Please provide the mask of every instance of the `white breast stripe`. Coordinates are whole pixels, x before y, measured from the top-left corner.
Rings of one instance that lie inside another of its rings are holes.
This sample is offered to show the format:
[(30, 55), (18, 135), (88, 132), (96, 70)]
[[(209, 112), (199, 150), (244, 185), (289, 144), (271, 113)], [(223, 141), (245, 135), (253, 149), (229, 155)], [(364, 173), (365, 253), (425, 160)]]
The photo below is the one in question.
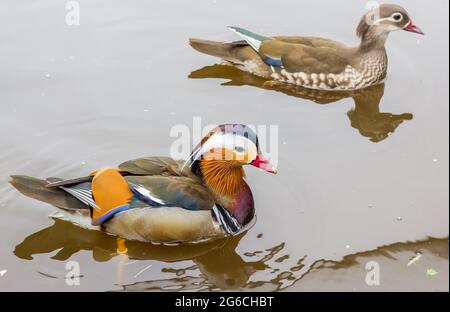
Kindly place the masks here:
[(215, 205), (212, 210), (214, 214), (216, 221), (224, 228), (227, 233), (231, 234), (232, 232), (230, 228), (228, 226), (223, 219), (223, 217), (218, 209), (216, 205)]
[(240, 223), (225, 209), (223, 209), (223, 212), (227, 215), (229, 219), (234, 225), (237, 229), (240, 229), (242, 227)]
[[(215, 218), (219, 224), (223, 227), (226, 233), (234, 235), (241, 232), (239, 231), (242, 229), (242, 225), (225, 209), (221, 209), (215, 205), (212, 210), (213, 213)], [(235, 231), (226, 220), (229, 220), (236, 229)]]

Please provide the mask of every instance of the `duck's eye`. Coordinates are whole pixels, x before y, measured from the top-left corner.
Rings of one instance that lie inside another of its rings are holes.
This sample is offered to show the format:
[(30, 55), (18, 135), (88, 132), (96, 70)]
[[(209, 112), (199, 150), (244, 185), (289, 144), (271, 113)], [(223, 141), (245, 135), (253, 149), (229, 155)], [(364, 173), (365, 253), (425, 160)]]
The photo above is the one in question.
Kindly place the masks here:
[(400, 13), (394, 13), (392, 16), (393, 20), (397, 22), (399, 22), (403, 19), (403, 15)]
[(245, 151), (244, 147), (240, 146), (235, 146), (235, 148), (234, 148), (236, 152), (241, 153)]

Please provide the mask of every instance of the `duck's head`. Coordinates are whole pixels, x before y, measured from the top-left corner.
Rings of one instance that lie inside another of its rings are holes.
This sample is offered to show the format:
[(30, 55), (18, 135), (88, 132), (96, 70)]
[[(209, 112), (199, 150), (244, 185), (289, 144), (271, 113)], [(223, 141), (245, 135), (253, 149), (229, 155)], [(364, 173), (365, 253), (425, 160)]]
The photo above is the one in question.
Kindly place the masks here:
[(386, 38), (389, 33), (393, 31), (402, 30), (423, 35), (424, 34), (420, 28), (413, 23), (407, 11), (402, 6), (391, 4), (382, 4), (368, 11), (362, 18), (357, 28), (357, 34), (362, 40), (379, 37), (382, 38)]
[(207, 183), (220, 193), (231, 194), (238, 191), (237, 188), (243, 185), (241, 181), (244, 177), (243, 166), (250, 165), (271, 173), (276, 173), (276, 170), (262, 154), (260, 150), (258, 138), (255, 132), (248, 126), (240, 124), (223, 124), (215, 128), (207, 134), (193, 151), (190, 158), (192, 162), (192, 170), (198, 175), (204, 178)]

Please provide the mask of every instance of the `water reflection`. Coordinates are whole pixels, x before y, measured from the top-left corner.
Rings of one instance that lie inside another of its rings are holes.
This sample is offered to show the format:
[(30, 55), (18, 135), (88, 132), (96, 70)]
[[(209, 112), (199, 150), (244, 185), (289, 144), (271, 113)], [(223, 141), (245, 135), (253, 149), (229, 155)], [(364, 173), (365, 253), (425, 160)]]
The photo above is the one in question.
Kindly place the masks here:
[[(292, 266), (289, 271), (283, 271), (284, 261), (289, 259), (288, 255), (283, 254), (284, 242), (262, 251), (245, 252), (241, 257), (235, 250), (245, 233), (235, 237), (196, 245), (162, 246), (130, 241), (126, 243), (128, 250), (127, 254), (129, 259), (144, 260), (155, 260), (170, 263), (192, 259), (193, 263), (183, 269), (167, 267), (161, 271), (168, 274), (167, 279), (138, 282), (128, 285), (123, 285), (123, 290), (221, 290), (247, 288), (270, 287), (270, 290), (278, 290), (289, 286), (300, 277), (300, 272), (304, 265), (302, 259)], [(82, 250), (92, 251), (93, 259), (100, 262), (107, 261), (117, 256), (116, 250), (117, 246), (115, 237), (100, 232), (83, 229), (64, 221), (56, 219), (53, 225), (28, 236), (14, 249), (14, 254), (21, 259), (33, 260), (33, 255), (50, 253), (59, 250), (51, 259), (63, 261), (68, 259), (74, 254)], [(259, 272), (264, 273), (255, 280), (250, 277)]]
[[(402, 243), (396, 243), (368, 251), (347, 255), (338, 261), (305, 257), (294, 259), (287, 253), (284, 242), (264, 250), (244, 252), (240, 253), (236, 251), (241, 240), (247, 233), (230, 239), (196, 245), (168, 247), (136, 242), (127, 242), (129, 264), (140, 271), (139, 260), (156, 260), (166, 263), (160, 272), (168, 277), (143, 281), (134, 275), (136, 282), (125, 284), (119, 283), (122, 291), (191, 291), (250, 290), (256, 291), (307, 290), (314, 285), (317, 289), (342, 290), (342, 279), (354, 281), (349, 285), (362, 285), (366, 271), (365, 264), (369, 261), (377, 261), (385, 267), (393, 267), (404, 278), (410, 275), (411, 285), (417, 284), (417, 278), (424, 283), (432, 283), (424, 272), (428, 267), (432, 266), (443, 272), (448, 265), (448, 238), (440, 239), (431, 238), (421, 241)], [(82, 229), (67, 222), (56, 219), (53, 225), (28, 236), (23, 242), (16, 246), (14, 253), (18, 258), (31, 260), (35, 254), (47, 254), (59, 250), (51, 259), (63, 261), (68, 259), (74, 254), (82, 250), (92, 251), (92, 257), (99, 262), (108, 261), (117, 256), (116, 249), (116, 237), (99, 232)], [(418, 254), (425, 255), (416, 263), (410, 265), (411, 257)], [(182, 267), (175, 262), (192, 260)], [(364, 284), (362, 290), (374, 290)], [(441, 285), (443, 281), (437, 280), (435, 285)], [(409, 274), (402, 274), (406, 269)], [(326, 280), (326, 285), (322, 284)]]
[(347, 114), (353, 128), (357, 129), (362, 136), (366, 137), (373, 142), (379, 142), (387, 138), (389, 134), (394, 132), (403, 121), (411, 120), (414, 116), (410, 113), (398, 114), (380, 112), (380, 103), (384, 93), (384, 84), (373, 86), (366, 89), (349, 92), (345, 92), (333, 91), (331, 92), (307, 89), (298, 86), (280, 82), (273, 81), (258, 77), (230, 66), (220, 65), (212, 65), (192, 72), (188, 77), (195, 79), (213, 78), (229, 80), (221, 85), (228, 86), (251, 86), (283, 93), (287, 95), (309, 100), (319, 104), (329, 104), (347, 98), (353, 98), (356, 106), (351, 110)]
[[(401, 289), (412, 292), (423, 291), (448, 291), (448, 273), (449, 243), (448, 238), (436, 238), (430, 237), (424, 240), (386, 245), (368, 251), (360, 252), (344, 256), (340, 261), (333, 261), (324, 259), (318, 260), (310, 266), (309, 272), (303, 275), (301, 280), (291, 287), (288, 291), (364, 291), (397, 291)], [(380, 274), (381, 285), (366, 284), (366, 277), (369, 271), (367, 267), (369, 263), (378, 264), (381, 269)], [(437, 272), (442, 272), (442, 275), (430, 276), (426, 271), (430, 268)]]

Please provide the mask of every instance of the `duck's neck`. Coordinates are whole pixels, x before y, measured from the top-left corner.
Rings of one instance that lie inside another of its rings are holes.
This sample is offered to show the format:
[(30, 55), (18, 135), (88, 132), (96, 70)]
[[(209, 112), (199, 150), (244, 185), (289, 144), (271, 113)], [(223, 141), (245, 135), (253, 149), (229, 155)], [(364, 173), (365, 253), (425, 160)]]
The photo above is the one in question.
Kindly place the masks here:
[(203, 180), (216, 198), (216, 202), (229, 211), (241, 224), (245, 224), (253, 211), (253, 198), (250, 189), (244, 179), (245, 175), (244, 169), (239, 164), (239, 166), (228, 161), (216, 160), (199, 160), (199, 167), (201, 174)]
[(388, 63), (388, 59), (385, 47), (385, 43), (388, 36), (388, 32), (383, 33), (379, 33), (376, 28), (369, 28), (361, 37), (361, 42), (356, 51), (354, 59), (354, 66), (364, 75), (363, 80), (367, 82), (370, 85), (379, 83), (386, 79)]
[(200, 168), (202, 176), (207, 186), (216, 194), (221, 197), (231, 198), (238, 194), (241, 191), (245, 184), (244, 178), (246, 177), (242, 166), (231, 165), (229, 161), (215, 160), (200, 160)]
[(365, 53), (376, 50), (385, 51), (385, 44), (389, 34), (388, 32), (382, 32), (381, 34), (377, 28), (369, 28), (366, 32), (362, 34), (361, 41), (359, 46), (358, 49), (360, 53)]

